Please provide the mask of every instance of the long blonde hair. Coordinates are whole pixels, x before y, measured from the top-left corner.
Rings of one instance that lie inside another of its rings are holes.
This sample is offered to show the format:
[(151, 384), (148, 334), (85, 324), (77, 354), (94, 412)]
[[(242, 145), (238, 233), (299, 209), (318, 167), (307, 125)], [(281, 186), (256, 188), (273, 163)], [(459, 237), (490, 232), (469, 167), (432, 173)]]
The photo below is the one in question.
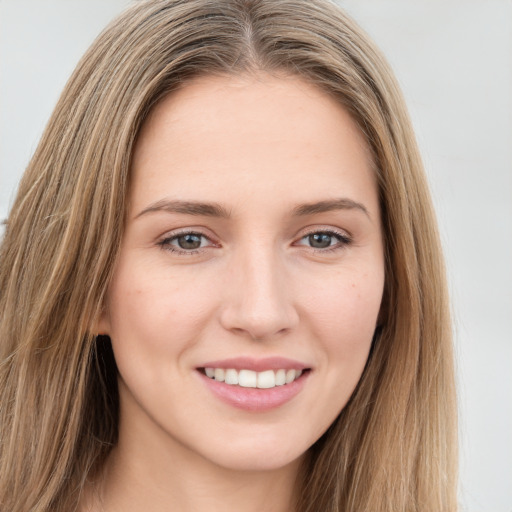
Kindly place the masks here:
[(357, 25), (330, 0), (147, 0), (135, 4), (105, 29), (79, 63), (61, 97), (22, 180), (8, 220), (0, 252), (0, 509), (12, 512), (68, 512), (76, 509), (87, 477), (98, 471), (116, 442), (118, 415), (116, 368), (108, 339), (96, 339), (94, 330), (116, 258), (122, 234), (131, 155), (138, 130), (152, 107), (163, 97), (195, 77), (207, 74), (236, 74), (261, 70), (296, 74), (337, 98), (351, 113), (366, 138), (373, 155), (380, 194), (386, 255), (386, 284), (379, 326), (365, 371), (352, 398), (333, 425), (310, 450), (298, 483), (297, 510), (303, 512), (452, 512), (456, 510), (457, 446), (451, 332), (444, 271), (434, 214), (417, 147), (402, 96), (383, 57)]

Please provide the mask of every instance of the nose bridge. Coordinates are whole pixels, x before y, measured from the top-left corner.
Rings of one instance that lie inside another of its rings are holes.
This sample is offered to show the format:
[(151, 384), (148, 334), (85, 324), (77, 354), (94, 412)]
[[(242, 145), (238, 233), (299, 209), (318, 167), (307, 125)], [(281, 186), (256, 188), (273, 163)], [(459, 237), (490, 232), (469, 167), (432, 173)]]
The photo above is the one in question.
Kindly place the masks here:
[(287, 330), (293, 327), (297, 321), (297, 315), (292, 302), (289, 288), (287, 282), (284, 262), (274, 247), (269, 243), (256, 243), (254, 241), (236, 252), (233, 259), (231, 272), (233, 276), (233, 281), (227, 283), (228, 288), (232, 286), (223, 314), (223, 323), (226, 328), (239, 332), (244, 332), (254, 339), (262, 339)]

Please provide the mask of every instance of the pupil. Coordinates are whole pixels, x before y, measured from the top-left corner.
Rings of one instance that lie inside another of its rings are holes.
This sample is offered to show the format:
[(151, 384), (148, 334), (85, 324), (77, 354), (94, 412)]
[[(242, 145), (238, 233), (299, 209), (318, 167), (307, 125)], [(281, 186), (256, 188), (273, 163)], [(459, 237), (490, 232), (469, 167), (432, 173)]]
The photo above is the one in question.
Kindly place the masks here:
[(324, 233), (318, 233), (310, 235), (309, 236), (309, 241), (312, 247), (319, 248), (325, 248), (330, 246), (331, 244), (331, 235)]
[(198, 249), (201, 245), (201, 238), (199, 235), (191, 234), (186, 234), (178, 238), (178, 245), (183, 249)]

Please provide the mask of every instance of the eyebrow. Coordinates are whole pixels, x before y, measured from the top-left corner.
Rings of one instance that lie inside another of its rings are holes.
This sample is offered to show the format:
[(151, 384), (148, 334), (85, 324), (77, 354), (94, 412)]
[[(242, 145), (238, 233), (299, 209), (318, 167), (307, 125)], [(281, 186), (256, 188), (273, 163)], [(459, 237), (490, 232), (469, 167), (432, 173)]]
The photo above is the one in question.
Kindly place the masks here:
[(341, 198), (337, 199), (327, 200), (317, 202), (300, 205), (293, 209), (294, 216), (305, 216), (337, 210), (360, 210), (370, 218), (367, 208), (362, 204), (351, 199), (345, 198)]
[(191, 201), (171, 200), (164, 199), (152, 204), (140, 212), (135, 218), (138, 218), (148, 213), (164, 211), (164, 212), (201, 216), (226, 218), (230, 218), (230, 212), (220, 204), (214, 203), (208, 203)]
[[(217, 203), (176, 200), (170, 200), (164, 199), (153, 203), (137, 214), (135, 218), (138, 218), (149, 213), (158, 212), (163, 212), (183, 214), (197, 216), (202, 216), (224, 218), (230, 218), (230, 211), (223, 206)], [(328, 200), (298, 205), (293, 210), (293, 216), (305, 216), (337, 210), (360, 210), (370, 218), (367, 208), (362, 204), (351, 199), (345, 198)]]

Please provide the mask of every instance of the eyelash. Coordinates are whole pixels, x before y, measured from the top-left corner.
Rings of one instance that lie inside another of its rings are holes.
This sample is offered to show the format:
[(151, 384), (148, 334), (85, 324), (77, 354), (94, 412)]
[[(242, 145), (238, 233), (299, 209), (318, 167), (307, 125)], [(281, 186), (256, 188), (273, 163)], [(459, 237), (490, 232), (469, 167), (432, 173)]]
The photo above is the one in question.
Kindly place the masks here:
[(307, 233), (301, 237), (299, 241), (306, 239), (311, 236), (317, 234), (327, 235), (336, 239), (338, 242), (325, 248), (317, 248), (311, 247), (315, 252), (324, 253), (333, 252), (344, 249), (352, 243), (352, 238), (345, 233), (334, 230), (314, 230)]
[(189, 235), (193, 235), (207, 240), (212, 243), (213, 247), (215, 245), (211, 240), (211, 239), (202, 233), (195, 231), (185, 231), (176, 233), (171, 236), (167, 236), (157, 243), (164, 250), (177, 254), (189, 255), (193, 255), (199, 253), (203, 247), (196, 249), (186, 250), (170, 244), (174, 241), (182, 237)]
[[(194, 231), (184, 231), (166, 237), (157, 243), (162, 249), (176, 254), (191, 255), (199, 253), (203, 249), (216, 246), (209, 237), (200, 232)], [(333, 252), (344, 249), (352, 243), (352, 238), (345, 233), (332, 230), (313, 230), (303, 235), (299, 240), (300, 241), (304, 240), (313, 235), (320, 234), (334, 237), (338, 242), (325, 248), (318, 248), (310, 247), (314, 252), (325, 253)], [(209, 241), (212, 245), (195, 249), (188, 250), (176, 247), (171, 243), (179, 238), (188, 235), (193, 235)]]

